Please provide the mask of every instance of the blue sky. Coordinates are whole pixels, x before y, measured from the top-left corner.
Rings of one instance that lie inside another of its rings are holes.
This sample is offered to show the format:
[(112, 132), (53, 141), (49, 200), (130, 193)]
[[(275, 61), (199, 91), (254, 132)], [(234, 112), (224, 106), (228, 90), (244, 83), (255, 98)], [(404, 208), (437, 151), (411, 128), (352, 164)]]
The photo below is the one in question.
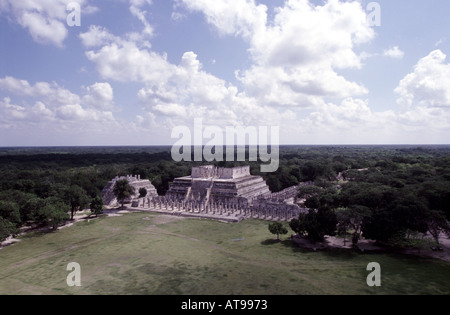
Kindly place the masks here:
[[(202, 118), (205, 126), (216, 126), (224, 130), (228, 126), (279, 126), (281, 144), (450, 144), (450, 19), (450, 2), (442, 0), (417, 1), (413, 0), (346, 1), (330, 0), (116, 0), (104, 1), (34, 0), (24, 1), (0, 0), (0, 146), (119, 145), (139, 145), (174, 144), (171, 133), (177, 125), (193, 128), (194, 118)], [(68, 26), (66, 5), (72, 2), (80, 4), (81, 26)], [(376, 12), (381, 25), (371, 25), (366, 18)], [(370, 13), (368, 3), (377, 4), (381, 11)]]

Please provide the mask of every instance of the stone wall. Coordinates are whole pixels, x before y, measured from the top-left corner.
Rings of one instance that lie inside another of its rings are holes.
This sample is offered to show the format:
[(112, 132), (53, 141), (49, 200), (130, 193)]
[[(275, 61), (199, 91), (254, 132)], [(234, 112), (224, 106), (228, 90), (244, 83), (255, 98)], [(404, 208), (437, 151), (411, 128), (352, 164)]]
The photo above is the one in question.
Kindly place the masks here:
[(130, 202), (134, 199), (139, 198), (139, 189), (144, 188), (147, 190), (147, 196), (151, 197), (158, 196), (156, 188), (152, 185), (150, 181), (146, 179), (141, 179), (141, 175), (125, 175), (127, 176), (118, 177), (118, 176), (109, 182), (107, 184), (102, 191), (102, 196), (104, 205), (109, 206), (117, 206), (118, 202), (113, 192), (114, 186), (117, 181), (121, 180), (126, 179), (129, 183), (135, 190), (135, 194), (128, 200), (125, 202)]
[(205, 166), (193, 167), (191, 173), (191, 178), (196, 179), (201, 179), (199, 178), (207, 179), (211, 178), (226, 179), (235, 179), (251, 175), (250, 174), (250, 167), (248, 166), (229, 168), (219, 168), (212, 165), (207, 165)]

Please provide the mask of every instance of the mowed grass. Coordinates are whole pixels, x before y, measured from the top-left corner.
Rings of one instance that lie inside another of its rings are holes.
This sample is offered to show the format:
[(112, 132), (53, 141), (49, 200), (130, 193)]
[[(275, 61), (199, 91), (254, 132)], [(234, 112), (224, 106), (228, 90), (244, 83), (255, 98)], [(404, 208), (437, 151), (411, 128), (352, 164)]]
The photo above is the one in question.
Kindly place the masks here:
[[(312, 294), (450, 294), (450, 264), (443, 261), (398, 255), (358, 253), (340, 250), (313, 252), (301, 250), (284, 237), (282, 242), (275, 242), (273, 236), (268, 231), (268, 221), (248, 220), (233, 224), (144, 213), (135, 213), (117, 217), (106, 217), (78, 223), (71, 227), (52, 233), (24, 237), (20, 243), (0, 250), (0, 294), (180, 294), (207, 295)], [(381, 266), (381, 287), (367, 287), (366, 280), (369, 273), (366, 269), (368, 262), (378, 262)], [(81, 287), (68, 287), (65, 281), (70, 272), (65, 269), (70, 261), (81, 264)]]

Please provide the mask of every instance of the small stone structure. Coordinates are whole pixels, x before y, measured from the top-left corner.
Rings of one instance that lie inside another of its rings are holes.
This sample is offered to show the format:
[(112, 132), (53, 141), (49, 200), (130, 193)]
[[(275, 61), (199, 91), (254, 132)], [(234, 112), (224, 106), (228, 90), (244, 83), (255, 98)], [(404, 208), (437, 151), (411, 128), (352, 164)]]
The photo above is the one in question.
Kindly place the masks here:
[(147, 197), (154, 197), (158, 196), (156, 189), (151, 183), (148, 179), (141, 179), (140, 175), (126, 175), (128, 176), (117, 177), (112, 180), (106, 185), (102, 191), (102, 196), (104, 203), (104, 205), (109, 206), (114, 206), (118, 204), (118, 202), (113, 192), (113, 189), (116, 182), (120, 180), (126, 179), (129, 183), (135, 190), (135, 194), (128, 200), (125, 202), (131, 202), (139, 198), (139, 190), (144, 187), (147, 191)]

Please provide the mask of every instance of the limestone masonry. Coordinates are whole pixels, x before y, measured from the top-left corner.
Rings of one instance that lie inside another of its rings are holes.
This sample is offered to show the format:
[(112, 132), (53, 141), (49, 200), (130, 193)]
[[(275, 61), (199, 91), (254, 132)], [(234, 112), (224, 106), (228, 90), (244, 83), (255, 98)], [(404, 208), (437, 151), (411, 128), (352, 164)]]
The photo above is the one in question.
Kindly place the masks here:
[(201, 202), (212, 203), (222, 202), (222, 203), (234, 201), (240, 204), (249, 203), (253, 200), (260, 197), (271, 194), (268, 186), (262, 177), (251, 175), (249, 166), (230, 168), (220, 168), (210, 165), (206, 166), (194, 167), (193, 166), (191, 176), (176, 178), (170, 187), (166, 196), (170, 198), (174, 198), (178, 200), (196, 200)]
[(129, 183), (135, 190), (135, 193), (128, 202), (134, 199), (139, 198), (139, 189), (144, 188), (147, 190), (147, 197), (154, 197), (158, 196), (156, 189), (149, 180), (145, 179), (141, 179), (139, 175), (131, 176), (133, 175), (126, 175), (128, 176), (117, 177), (112, 180), (106, 185), (102, 191), (102, 196), (104, 203), (104, 205), (109, 206), (114, 206), (118, 203), (113, 191), (115, 183), (120, 180), (126, 179)]
[[(125, 203), (131, 203), (131, 207), (138, 210), (159, 212), (173, 215), (220, 220), (231, 222), (236, 222), (248, 218), (255, 218), (264, 220), (287, 221), (298, 217), (299, 213), (308, 211), (298, 206), (297, 201), (298, 186), (294, 186), (272, 194), (264, 179), (260, 176), (251, 175), (249, 166), (230, 168), (221, 168), (210, 165), (206, 166), (193, 167), (190, 176), (181, 177), (174, 180), (165, 196), (158, 196), (156, 189), (149, 180), (141, 180), (139, 175), (135, 176), (117, 177), (108, 183), (102, 192), (105, 205), (110, 206), (117, 206), (117, 201), (113, 193), (113, 188), (117, 180), (127, 179), (131, 186), (135, 188), (135, 195)], [(148, 193), (144, 198), (139, 198), (139, 191), (142, 187), (146, 188)], [(307, 182), (299, 185), (309, 185)]]

